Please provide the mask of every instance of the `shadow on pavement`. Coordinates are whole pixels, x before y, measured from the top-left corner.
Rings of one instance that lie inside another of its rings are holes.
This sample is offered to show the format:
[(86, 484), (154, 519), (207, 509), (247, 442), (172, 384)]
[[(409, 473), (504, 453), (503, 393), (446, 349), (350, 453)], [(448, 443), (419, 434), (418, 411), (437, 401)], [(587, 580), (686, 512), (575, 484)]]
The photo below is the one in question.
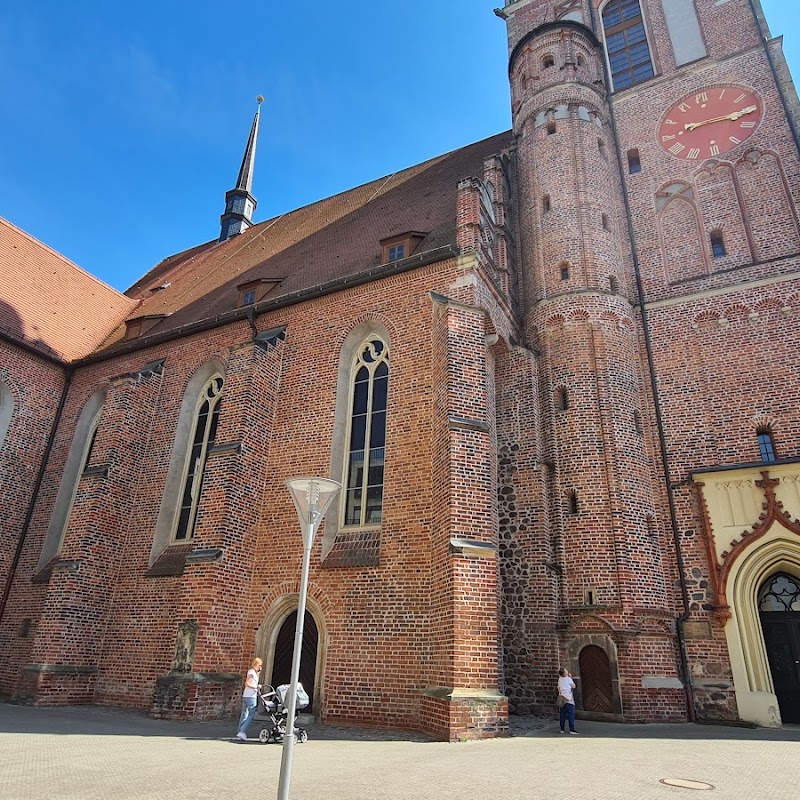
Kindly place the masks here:
[[(786, 725), (781, 728), (754, 728), (747, 726), (716, 724), (679, 723), (673, 724), (635, 724), (598, 722), (577, 719), (576, 724), (579, 735), (590, 738), (676, 740), (781, 741), (800, 742), (800, 725)], [(510, 720), (510, 729), (512, 737), (543, 737), (560, 736), (557, 719), (545, 720), (539, 718), (512, 716)]]
[[(233, 740), (237, 720), (221, 720), (205, 722), (192, 722), (152, 719), (143, 710), (90, 706), (47, 708), (16, 705), (0, 702), (0, 733), (62, 735), (81, 735), (167, 737), (193, 740)], [(586, 738), (623, 739), (779, 741), (800, 742), (800, 725), (787, 725), (781, 728), (749, 728), (736, 726), (701, 724), (637, 724), (611, 723), (577, 720), (579, 735)], [(416, 732), (401, 730), (391, 731), (312, 723), (306, 727), (310, 740), (331, 741), (373, 741), (431, 743), (436, 740)], [(557, 720), (533, 717), (511, 716), (510, 721), (510, 735), (514, 738), (547, 738), (560, 736)], [(251, 726), (249, 744), (261, 744), (257, 737), (262, 726), (257, 719)]]

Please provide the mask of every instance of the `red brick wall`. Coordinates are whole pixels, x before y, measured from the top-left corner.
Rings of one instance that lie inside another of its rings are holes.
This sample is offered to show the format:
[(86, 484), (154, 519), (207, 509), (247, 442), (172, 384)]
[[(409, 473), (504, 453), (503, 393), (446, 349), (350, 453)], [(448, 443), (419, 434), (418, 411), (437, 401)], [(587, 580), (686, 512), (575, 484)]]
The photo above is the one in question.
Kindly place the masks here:
[[(496, 542), (495, 475), (496, 468), (483, 312), (445, 309), (429, 297), (429, 289), (446, 290), (459, 274), (453, 263), (432, 266), (258, 318), (259, 329), (287, 324), (287, 340), (267, 354), (250, 344), (251, 330), (243, 322), (77, 370), (11, 600), (14, 621), (24, 608), (35, 622), (31, 648), (14, 647), (4, 665), (3, 688), (42, 703), (74, 700), (150, 708), (157, 679), (170, 672), (178, 624), (191, 619), (199, 625), (193, 671), (201, 675), (238, 675), (249, 658), (274, 586), (295, 582), (300, 570), (301, 543), (297, 519), (283, 481), (295, 474), (328, 474), (340, 337), (369, 315), (384, 322), (390, 332), (390, 378), (384, 518), (378, 567), (324, 569), (320, 564), (321, 532), (312, 557), (309, 595), (326, 607), (327, 662), (325, 666), (323, 715), (334, 720), (419, 728), (421, 691), (432, 685), (498, 688), (496, 560), (473, 561), (449, 554), (449, 538), (455, 534)], [(182, 575), (147, 577), (149, 557), (181, 400), (190, 376), (209, 359), (225, 366), (225, 393), (216, 443), (241, 444), (241, 452), (223, 452), (209, 459), (193, 547), (223, 549), (220, 561), (186, 565)], [(71, 563), (54, 569), (49, 584), (31, 584), (77, 417), (88, 396), (105, 384), (109, 389), (90, 466), (108, 465), (108, 474), (82, 477), (61, 555)], [(447, 410), (491, 423), (491, 432), (448, 431)], [(189, 683), (181, 700), (171, 694), (170, 715), (181, 702), (185, 713), (208, 714)], [(165, 358), (164, 371), (141, 381), (124, 376), (156, 358)], [(58, 669), (20, 678), (22, 663), (60, 665)], [(433, 345), (433, 319), (445, 313), (444, 348)], [(444, 387), (448, 400), (432, 413), (433, 385)], [(212, 685), (208, 705), (227, 708)], [(446, 458), (434, 468), (434, 445)]]
[[(65, 382), (65, 371), (57, 365), (28, 353), (4, 341), (0, 341), (0, 379), (5, 385), (13, 398), (14, 410), (0, 453), (0, 493), (3, 511), (0, 520), (0, 593), (5, 589), (36, 482), (42, 457), (47, 445)], [(32, 615), (24, 608), (14, 609), (10, 604), (6, 609), (0, 629), (0, 652), (8, 653), (13, 649), (25, 649), (31, 639), (20, 637)], [(0, 676), (7, 668), (6, 659), (0, 659)]]

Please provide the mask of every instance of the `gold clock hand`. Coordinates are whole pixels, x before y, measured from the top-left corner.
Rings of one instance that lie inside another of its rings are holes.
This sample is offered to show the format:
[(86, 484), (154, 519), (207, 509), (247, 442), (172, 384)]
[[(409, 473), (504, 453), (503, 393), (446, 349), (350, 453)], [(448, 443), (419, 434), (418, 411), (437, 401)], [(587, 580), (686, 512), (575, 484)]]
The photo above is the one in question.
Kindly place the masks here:
[(741, 110), (730, 115), (731, 120), (735, 120), (743, 116), (754, 112), (757, 110), (757, 106), (750, 106)]
[(755, 112), (757, 110), (757, 106), (749, 106), (739, 111), (733, 112), (729, 114), (694, 123), (686, 123), (683, 128), (688, 131), (692, 131), (700, 127), (705, 125), (727, 120), (734, 121), (747, 114)]

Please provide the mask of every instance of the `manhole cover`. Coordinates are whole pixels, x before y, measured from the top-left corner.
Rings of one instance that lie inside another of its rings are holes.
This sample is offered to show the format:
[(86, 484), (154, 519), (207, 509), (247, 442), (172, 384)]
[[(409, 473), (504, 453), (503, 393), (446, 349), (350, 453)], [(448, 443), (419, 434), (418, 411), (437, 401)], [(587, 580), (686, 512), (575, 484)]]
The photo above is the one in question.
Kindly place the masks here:
[(707, 783), (691, 780), (666, 778), (659, 782), (663, 784), (682, 788), (698, 790), (712, 790), (716, 787)]

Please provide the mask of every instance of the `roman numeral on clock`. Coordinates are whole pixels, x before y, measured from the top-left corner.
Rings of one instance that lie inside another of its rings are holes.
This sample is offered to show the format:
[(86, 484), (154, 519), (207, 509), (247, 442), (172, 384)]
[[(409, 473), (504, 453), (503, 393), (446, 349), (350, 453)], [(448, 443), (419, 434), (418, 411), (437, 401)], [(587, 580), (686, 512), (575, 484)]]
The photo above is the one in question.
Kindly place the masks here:
[(695, 97), (695, 102), (696, 104), (705, 103), (707, 102), (707, 93), (703, 92), (704, 93), (697, 94)]
[(710, 154), (711, 156), (715, 156), (719, 155), (720, 151), (720, 150), (719, 146), (715, 145), (711, 145), (710, 148)]
[(688, 112), (691, 108), (686, 102), (682, 103), (677, 107), (680, 111), (684, 113)]
[(743, 93), (733, 100), (734, 103), (738, 103), (742, 101), (746, 96), (746, 95), (747, 94)]
[(741, 140), (737, 138), (734, 136), (730, 136), (729, 139), (734, 145), (737, 145), (741, 143)]
[(698, 158), (700, 153), (700, 149), (698, 148), (693, 148), (691, 149), (690, 149), (686, 157), (688, 159), (696, 159)]
[(749, 121), (747, 122), (742, 122), (740, 126), (742, 128), (748, 129), (755, 128), (756, 124), (757, 123)]
[(687, 148), (680, 142), (677, 142), (669, 148), (669, 151), (675, 155), (681, 154), (680, 153)]

